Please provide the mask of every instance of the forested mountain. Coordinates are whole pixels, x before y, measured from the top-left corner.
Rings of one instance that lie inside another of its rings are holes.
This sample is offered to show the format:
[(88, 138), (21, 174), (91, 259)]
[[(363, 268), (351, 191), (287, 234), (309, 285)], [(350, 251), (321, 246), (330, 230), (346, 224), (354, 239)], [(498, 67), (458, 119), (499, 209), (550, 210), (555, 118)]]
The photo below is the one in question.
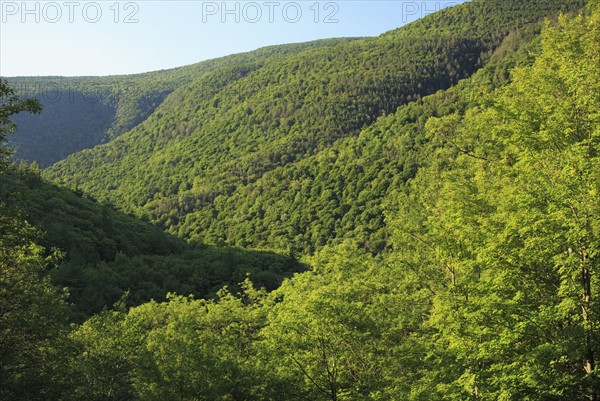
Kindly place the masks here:
[[(579, 8), (577, 2), (531, 2), (479, 0), (437, 13), (408, 26), (373, 39), (361, 39), (208, 72), (172, 92), (147, 120), (111, 142), (77, 154), (39, 174), (35, 167), (9, 166), (4, 147), (0, 164), (0, 400), (196, 401), (201, 400), (544, 401), (599, 400), (600, 310), (600, 67), (600, 0)], [(36, 103), (8, 96), (9, 104), (0, 103), (0, 141), (12, 127), (7, 117), (21, 110), (39, 111)], [(223, 243), (266, 247), (297, 256), (310, 268), (280, 282), (282, 278), (303, 268), (293, 257), (226, 247)], [(52, 286), (52, 279), (66, 287), (80, 308), (75, 318), (86, 322), (69, 324), (69, 295)], [(445, 59), (466, 72), (452, 76)], [(125, 212), (160, 223), (158, 228)], [(111, 306), (128, 287), (131, 295)], [(416, 63), (402, 58), (421, 55)]]
[[(392, 190), (403, 187), (406, 181), (413, 177), (418, 168), (427, 164), (435, 147), (424, 135), (425, 122), (431, 117), (438, 117), (462, 111), (477, 104), (482, 95), (507, 82), (509, 71), (515, 65), (525, 65), (531, 62), (539, 46), (536, 34), (542, 26), (532, 25), (527, 28), (512, 32), (490, 58), (490, 62), (472, 77), (449, 89), (402, 106), (392, 115), (381, 117), (357, 136), (342, 139), (326, 149), (301, 161), (285, 165), (266, 173), (254, 182), (239, 186), (231, 196), (223, 197), (199, 210), (190, 206), (184, 220), (168, 230), (173, 233), (192, 240), (214, 242), (222, 238), (231, 243), (242, 246), (269, 246), (299, 254), (309, 254), (326, 244), (335, 244), (346, 238), (358, 239), (366, 250), (376, 253), (383, 251), (389, 244), (389, 233), (384, 222), (383, 201)], [(179, 210), (174, 208), (167, 216), (175, 219)]]
[(243, 68), (245, 64), (261, 63), (269, 59), (318, 47), (326, 47), (345, 42), (352, 39), (328, 39), (304, 43), (265, 47), (254, 51), (214, 59), (183, 67), (135, 75), (96, 77), (29, 77), (7, 78), (8, 83), (22, 96), (35, 97), (44, 108), (44, 113), (32, 116), (20, 114), (12, 117), (19, 127), (19, 133), (10, 138), (10, 144), (16, 148), (15, 158), (37, 163), (44, 168), (76, 152), (111, 140), (128, 131), (149, 117), (170, 93), (180, 86), (187, 84), (212, 71), (229, 68)]
[(545, 27), (541, 51), (532, 64), (514, 68), (509, 84), (494, 88), (486, 78), (466, 85), (469, 98), (478, 100), (439, 117), (426, 117), (422, 136), (435, 145), (426, 167), (419, 170), (407, 186), (386, 196), (387, 219), (394, 248), (385, 256), (370, 256), (350, 241), (321, 250), (311, 261), (313, 271), (296, 276), (270, 295), (247, 286), (237, 297), (225, 292), (217, 303), (173, 296), (167, 303), (150, 303), (126, 312), (108, 312), (85, 323), (75, 336), (88, 353), (81, 361), (83, 372), (96, 373), (98, 359), (125, 367), (121, 374), (105, 369), (102, 381), (87, 381), (96, 385), (89, 393), (116, 391), (124, 398), (152, 399), (471, 400), (597, 400), (600, 383), (595, 362), (599, 347), (599, 305), (594, 299), (600, 284), (598, 272), (600, 163), (598, 157), (600, 128), (599, 7), (592, 15), (561, 19), (557, 27)]
[[(45, 177), (73, 189), (79, 189), (122, 210), (150, 220), (175, 233), (194, 236), (211, 243), (222, 241), (248, 246), (281, 245), (245, 238), (233, 238), (226, 230), (238, 231), (237, 225), (260, 224), (266, 212), (282, 199), (270, 198), (265, 205), (256, 204), (249, 215), (236, 214), (226, 228), (220, 223), (220, 209), (233, 197), (233, 207), (250, 200), (241, 197), (245, 187), (261, 187), (259, 181), (266, 173), (302, 160), (326, 149), (340, 139), (357, 135), (361, 129), (385, 114), (395, 112), (397, 107), (450, 86), (474, 73), (486, 61), (510, 32), (561, 10), (580, 6), (580, 1), (548, 1), (542, 8), (520, 1), (476, 1), (445, 10), (377, 38), (362, 39), (324, 48), (316, 48), (263, 62), (216, 70), (174, 91), (149, 118), (130, 132), (105, 145), (74, 155), (46, 170)], [(300, 224), (299, 228), (290, 227), (282, 249), (295, 248), (294, 239), (307, 224)], [(318, 246), (331, 237), (332, 227), (318, 227), (313, 247)], [(368, 217), (365, 224), (379, 224)], [(305, 240), (300, 249), (310, 247)], [(289, 218), (284, 213), (278, 220)], [(330, 225), (323, 217), (321, 224)], [(276, 236), (281, 243), (281, 231)]]

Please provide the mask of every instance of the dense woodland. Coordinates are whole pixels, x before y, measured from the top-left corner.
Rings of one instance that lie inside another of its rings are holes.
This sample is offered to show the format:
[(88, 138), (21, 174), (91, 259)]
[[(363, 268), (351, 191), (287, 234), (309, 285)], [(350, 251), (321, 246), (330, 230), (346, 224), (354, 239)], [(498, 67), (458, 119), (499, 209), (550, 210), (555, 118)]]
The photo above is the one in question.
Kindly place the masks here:
[[(232, 58), (231, 62), (197, 71), (194, 79), (183, 79), (139, 124), (106, 143), (75, 154), (42, 171), (36, 165), (12, 164), (8, 148), (3, 148), (0, 169), (0, 400), (334, 400), (502, 400), (506, 401), (599, 400), (600, 308), (600, 27), (600, 2), (478, 0), (441, 11), (380, 37), (315, 43)], [(28, 116), (19, 112), (45, 113), (45, 109), (1, 80), (0, 131), (2, 142)]]
[(278, 287), (284, 278), (306, 269), (297, 260), (268, 251), (255, 251), (223, 246), (191, 245), (162, 231), (158, 228), (43, 181), (37, 172), (24, 164), (4, 172), (0, 190), (3, 196), (11, 195), (6, 203), (14, 209), (18, 209), (24, 218), (41, 231), (37, 243), (47, 250), (57, 249), (61, 254), (59, 265), (50, 272), (53, 280), (58, 286), (69, 288), (69, 301), (75, 305), (74, 318), (82, 320), (117, 302), (127, 292), (126, 306), (138, 305), (151, 299), (164, 300), (168, 292), (192, 294), (198, 297), (213, 297), (225, 284), (235, 289), (247, 276), (259, 286), (272, 290)]
[[(560, 9), (577, 8), (580, 1), (551, 1), (540, 7), (532, 3), (478, 1), (433, 15), (379, 37), (356, 40), (334, 46), (320, 47), (259, 63), (241, 63), (201, 75), (197, 80), (174, 91), (147, 120), (113, 142), (74, 155), (44, 171), (46, 178), (114, 205), (127, 212), (156, 223), (173, 234), (202, 242), (282, 249), (311, 253), (326, 243), (346, 237), (356, 228), (362, 231), (359, 235), (380, 248), (386, 234), (373, 232), (383, 227), (383, 216), (376, 201), (367, 204), (353, 197), (381, 197), (387, 186), (383, 181), (372, 187), (373, 175), (382, 174), (379, 181), (409, 179), (418, 162), (411, 165), (409, 153), (421, 154), (421, 149), (385, 149), (390, 141), (384, 139), (381, 149), (360, 150), (379, 129), (398, 108), (453, 85), (477, 71), (502, 44), (506, 37), (516, 41), (520, 30)], [(332, 146), (344, 138), (351, 138), (350, 143), (336, 147), (366, 153), (389, 172), (370, 164), (366, 175), (358, 171), (346, 181), (347, 172), (329, 170), (329, 166), (338, 156)], [(407, 142), (422, 142), (419, 129), (407, 129)], [(288, 192), (285, 197), (260, 196), (264, 190), (274, 193)], [(336, 179), (325, 192), (321, 190), (322, 182)], [(329, 159), (314, 169), (315, 159)], [(433, 109), (424, 113), (436, 114)]]

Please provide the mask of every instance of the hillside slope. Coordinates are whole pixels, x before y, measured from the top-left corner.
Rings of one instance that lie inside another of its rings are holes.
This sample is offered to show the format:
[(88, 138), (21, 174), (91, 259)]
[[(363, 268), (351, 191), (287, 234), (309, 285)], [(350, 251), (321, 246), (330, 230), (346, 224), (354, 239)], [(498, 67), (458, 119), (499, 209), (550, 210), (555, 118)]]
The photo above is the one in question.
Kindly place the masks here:
[[(24, 168), (7, 172), (5, 158), (0, 158), (0, 378), (3, 399), (18, 401), (160, 400), (165, 401), (229, 400), (400, 401), (528, 401), (599, 400), (600, 306), (596, 296), (600, 287), (600, 38), (600, 0), (591, 0), (588, 8), (546, 23), (539, 37), (536, 25), (512, 32), (480, 71), (457, 85), (406, 106), (362, 130), (358, 137), (348, 136), (316, 154), (263, 175), (259, 186), (231, 201), (232, 206), (251, 196), (257, 204), (289, 210), (285, 204), (295, 193), (294, 206), (301, 217), (316, 211), (315, 224), (333, 213), (327, 206), (339, 199), (368, 213), (382, 205), (391, 245), (383, 254), (371, 255), (360, 242), (347, 239), (305, 258), (314, 268), (286, 280), (278, 290), (268, 293), (246, 280), (233, 292), (223, 289), (210, 301), (171, 293), (164, 302), (152, 301), (130, 309), (120, 303), (95, 315), (82, 324), (68, 324), (65, 304), (44, 273), (49, 260), (35, 243), (31, 226), (15, 210), (28, 210), (29, 218), (73, 223), (73, 244), (101, 241), (125, 242), (142, 250), (148, 238), (137, 242), (134, 231), (160, 235), (160, 241), (148, 241), (153, 247), (162, 244), (175, 250), (184, 243), (140, 222), (120, 225), (129, 218), (73, 194), (41, 182), (38, 175)], [(36, 111), (35, 103), (0, 107), (0, 141), (11, 128), (4, 116), (20, 110)], [(131, 279), (144, 284), (144, 277), (171, 278), (180, 265), (167, 264), (155, 271)], [(219, 209), (229, 225), (242, 228), (227, 208)], [(285, 220), (268, 222), (275, 235)], [(113, 266), (123, 266), (122, 257), (116, 254)], [(62, 229), (47, 233), (61, 240)], [(101, 289), (106, 281), (90, 280)], [(0, 92), (10, 92), (0, 80)], [(261, 223), (261, 215), (246, 222)], [(227, 206), (227, 198), (215, 204)]]
[[(389, 244), (389, 236), (384, 219), (384, 203), (389, 194), (405, 185), (414, 176), (418, 169), (430, 163), (432, 154), (440, 143), (432, 142), (425, 134), (425, 123), (429, 118), (461, 113), (478, 105), (482, 95), (506, 84), (509, 80), (508, 71), (515, 65), (529, 65), (538, 51), (540, 24), (524, 30), (512, 33), (492, 56), (491, 61), (471, 77), (448, 89), (401, 107), (393, 114), (380, 118), (356, 136), (343, 139), (326, 149), (300, 161), (276, 168), (255, 181), (238, 187), (231, 196), (220, 196), (212, 203), (203, 207), (185, 209), (185, 217), (176, 224), (169, 227), (169, 232), (196, 241), (211, 243), (221, 241), (240, 246), (271, 247), (296, 253), (311, 253), (327, 244), (334, 245), (346, 238), (356, 239), (366, 249), (374, 253), (383, 251)], [(162, 215), (163, 221), (176, 220), (178, 209)]]
[(56, 249), (61, 255), (52, 273), (54, 284), (69, 291), (69, 301), (75, 305), (74, 318), (80, 320), (111, 306), (127, 293), (126, 305), (138, 305), (152, 299), (163, 300), (168, 292), (192, 294), (198, 297), (211, 297), (225, 285), (234, 288), (247, 277), (270, 290), (277, 288), (284, 278), (304, 269), (299, 262), (291, 258), (264, 251), (248, 251), (238, 248), (220, 246), (190, 245), (150, 224), (113, 210), (72, 192), (43, 181), (36, 172), (23, 166), (0, 173), (0, 195), (7, 208), (13, 209), (18, 216), (39, 230), (39, 237), (36, 242), (43, 247), (49, 256)]
[[(420, 113), (397, 112), (399, 119), (380, 133), (399, 132), (410, 116), (428, 121), (406, 129), (422, 127), (424, 138), (435, 145), (428, 166), (419, 169), (409, 185), (389, 194), (387, 215), (395, 247), (387, 255), (370, 256), (347, 241), (336, 247), (327, 247), (313, 258), (314, 270), (295, 276), (269, 297), (247, 285), (238, 298), (225, 292), (217, 303), (174, 297), (164, 303), (150, 303), (125, 313), (107, 313), (85, 324), (79, 332), (88, 352), (115, 359), (129, 368), (120, 376), (104, 368), (105, 380), (126, 399), (163, 399), (352, 400), (426, 401), (503, 400), (509, 401), (598, 400), (600, 377), (595, 363), (600, 347), (600, 305), (594, 298), (600, 285), (598, 245), (600, 241), (600, 69), (600, 11), (597, 0), (594, 14), (572, 18), (561, 17), (557, 25), (545, 28), (536, 60), (513, 70), (510, 83), (494, 90), (493, 75), (480, 76), (463, 86), (463, 95), (472, 100), (466, 110), (439, 107), (440, 118)], [(116, 344), (129, 353), (107, 350), (107, 344)]]
[[(229, 199), (235, 199), (228, 208), (235, 210), (249, 197), (239, 192), (242, 187), (251, 187), (269, 172), (292, 163), (297, 163), (330, 147), (339, 139), (355, 136), (382, 115), (392, 113), (400, 106), (456, 84), (459, 80), (470, 76), (486, 62), (510, 32), (565, 9), (578, 8), (582, 1), (546, 1), (543, 7), (518, 1), (487, 1), (467, 3), (436, 13), (414, 23), (376, 38), (357, 40), (322, 49), (317, 48), (275, 59), (214, 71), (173, 92), (149, 118), (130, 132), (105, 145), (76, 154), (46, 170), (44, 176), (62, 185), (80, 190), (130, 213), (146, 218), (187, 237), (195, 235), (212, 242), (222, 240), (249, 246), (264, 245), (286, 249), (290, 247), (263, 237), (258, 243), (251, 238), (234, 238), (231, 234), (241, 224), (261, 224), (266, 212), (282, 200), (276, 195), (247, 215), (234, 214), (225, 228), (219, 221), (219, 211)], [(316, 246), (330, 239), (335, 230), (317, 228)], [(297, 234), (294, 229), (286, 235), (286, 241), (293, 243)], [(317, 216), (321, 226), (329, 225), (327, 216)], [(376, 224), (371, 216), (365, 216), (365, 225)], [(196, 223), (191, 213), (210, 223)], [(317, 173), (327, 174), (328, 163), (320, 163), (325, 170)], [(211, 226), (212, 233), (204, 235), (207, 224)], [(180, 232), (175, 228), (183, 222), (185, 229)], [(328, 214), (328, 210), (315, 210), (311, 212)], [(279, 229), (275, 237), (284, 235)]]

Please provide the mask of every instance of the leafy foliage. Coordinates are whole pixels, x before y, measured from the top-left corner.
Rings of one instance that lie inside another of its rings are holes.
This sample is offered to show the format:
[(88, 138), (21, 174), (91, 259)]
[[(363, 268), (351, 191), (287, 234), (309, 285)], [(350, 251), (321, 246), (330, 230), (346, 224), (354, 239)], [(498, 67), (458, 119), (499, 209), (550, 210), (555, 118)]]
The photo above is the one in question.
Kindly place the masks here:
[[(124, 300), (67, 331), (63, 301), (41, 270), (53, 258), (35, 242), (53, 246), (53, 237), (67, 252), (65, 266), (92, 265), (90, 282), (106, 288), (112, 273), (118, 283), (157, 283), (153, 274), (169, 277), (180, 259), (193, 264), (206, 251), (224, 249), (192, 246), (109, 208), (46, 183), (26, 169), (1, 174), (9, 195), (0, 205), (4, 236), (0, 245), (3, 267), (16, 286), (0, 286), (0, 318), (10, 323), (0, 334), (11, 341), (11, 348), (1, 350), (3, 379), (7, 377), (10, 399), (105, 400), (506, 400), (542, 401), (572, 399), (597, 400), (600, 383), (597, 366), (600, 332), (598, 253), (600, 246), (600, 113), (600, 3), (594, 1), (577, 16), (561, 15), (557, 21), (547, 21), (540, 39), (534, 39), (535, 25), (511, 33), (490, 57), (487, 67), (448, 90), (431, 95), (378, 119), (358, 136), (347, 136), (235, 187), (252, 189), (253, 198), (238, 216), (226, 212), (227, 199), (220, 193), (213, 202), (228, 224), (243, 228), (243, 234), (227, 233), (238, 243), (277, 206), (280, 217), (290, 207), (270, 204), (299, 193), (294, 212), (309, 215), (298, 227), (316, 227), (310, 237), (294, 235), (301, 247), (288, 249), (312, 254), (303, 259), (314, 268), (294, 275), (270, 293), (239, 277), (239, 286), (220, 290), (212, 300), (174, 294), (130, 308)], [(190, 93), (201, 94), (198, 104), (266, 67), (230, 68), (227, 74), (204, 75)], [(272, 241), (283, 249), (287, 219), (269, 220), (272, 236), (263, 231), (251, 241)], [(431, 23), (450, 16), (459, 16), (466, 8), (457, 8), (414, 25), (445, 32)], [(163, 104), (166, 120), (170, 118), (168, 103), (180, 104), (187, 96), (181, 88)], [(492, 14), (481, 22), (474, 18), (470, 33), (505, 18)], [(47, 238), (38, 237), (24, 217), (46, 228)], [(323, 227), (312, 225), (330, 219), (331, 243), (322, 236)], [(373, 211), (373, 216), (362, 216), (365, 228), (353, 227), (359, 215)], [(252, 205), (260, 206), (247, 222), (240, 223)], [(196, 283), (193, 276), (183, 274), (178, 285)], [(49, 327), (47, 333), (31, 322), (37, 318)], [(337, 211), (342, 198), (350, 221)], [(367, 235), (385, 244), (367, 247)], [(51, 364), (35, 364), (58, 354)], [(21, 314), (12, 313), (11, 296)], [(139, 156), (134, 143), (126, 151)], [(78, 242), (90, 244), (79, 253)], [(479, 8), (493, 2), (473, 2)], [(161, 122), (157, 114), (147, 124)], [(48, 209), (61, 218), (48, 218)], [(361, 213), (349, 212), (356, 203)], [(40, 302), (31, 295), (41, 290)], [(165, 280), (158, 288), (171, 289)], [(118, 270), (131, 262), (135, 268)]]
[[(65, 361), (62, 352), (65, 345), (67, 308), (61, 293), (51, 285), (44, 268), (54, 260), (53, 255), (44, 258), (41, 247), (35, 243), (38, 234), (36, 230), (20, 218), (19, 213), (10, 203), (10, 194), (2, 193), (0, 199), (0, 382), (2, 386), (0, 394), (2, 399), (21, 400), (42, 400), (55, 397), (58, 391), (48, 384), (52, 382), (60, 383), (65, 379), (64, 372), (57, 368)], [(33, 99), (24, 99), (16, 95), (13, 89), (8, 86), (5, 81), (0, 80), (0, 146), (4, 145), (6, 135), (14, 131), (15, 126), (8, 118), (13, 115), (25, 111), (35, 113), (40, 111), (40, 105)], [(0, 160), (0, 177), (6, 175), (8, 151), (1, 147)]]
[(430, 319), (436, 330), (429, 359), (436, 366), (425, 379), (428, 397), (435, 394), (446, 399), (464, 399), (471, 396), (490, 400), (596, 399), (600, 385), (594, 364), (598, 349), (598, 305), (592, 297), (599, 284), (596, 255), (600, 234), (597, 230), (599, 169), (598, 151), (599, 107), (598, 42), (598, 12), (598, 8), (591, 17), (561, 18), (559, 27), (546, 29), (543, 36), (543, 52), (532, 67), (514, 69), (512, 84), (494, 93), (488, 105), (473, 109), (463, 117), (456, 115), (429, 121), (427, 128), (433, 136), (447, 145), (437, 153), (437, 163), (419, 173), (408, 196), (399, 197), (402, 219), (392, 219), (398, 231), (397, 246), (408, 250), (406, 263), (414, 262), (416, 254), (418, 272), (436, 278), (436, 293)]
[[(224, 292), (219, 300), (207, 302), (173, 296), (166, 304), (149, 303), (121, 316), (118, 335), (104, 341), (137, 341), (127, 356), (129, 388), (134, 399), (256, 399), (371, 400), (532, 400), (597, 399), (598, 305), (594, 297), (599, 284), (597, 268), (598, 228), (598, 113), (600, 102), (598, 87), (598, 8), (592, 14), (575, 18), (561, 17), (557, 27), (546, 26), (542, 39), (542, 52), (532, 65), (516, 68), (509, 84), (495, 89), (482, 79), (480, 100), (441, 117), (427, 117), (423, 135), (432, 143), (432, 156), (410, 181), (385, 197), (393, 247), (386, 255), (370, 256), (350, 241), (320, 250), (310, 261), (315, 270), (297, 275), (271, 294), (257, 294), (247, 283), (237, 297)], [(229, 347), (232, 337), (243, 343), (243, 350)], [(239, 382), (227, 381), (233, 371)]]

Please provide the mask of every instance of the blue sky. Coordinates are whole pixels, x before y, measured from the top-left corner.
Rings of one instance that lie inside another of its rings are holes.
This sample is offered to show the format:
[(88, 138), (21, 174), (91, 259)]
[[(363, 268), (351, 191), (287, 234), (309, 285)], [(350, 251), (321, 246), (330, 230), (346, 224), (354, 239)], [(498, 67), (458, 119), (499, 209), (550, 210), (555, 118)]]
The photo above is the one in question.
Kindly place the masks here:
[(369, 1), (361, 0), (325, 1), (307, 0), (287, 1), (283, 0), (249, 1), (146, 1), (12, 1), (0, 0), (0, 76), (31, 76), (54, 75), (68, 76), (129, 74), (175, 67), (229, 54), (252, 50), (267, 45), (307, 41), (322, 38), (353, 36), (375, 36), (442, 8), (460, 3), (466, 0), (413, 1), (403, 0)]

